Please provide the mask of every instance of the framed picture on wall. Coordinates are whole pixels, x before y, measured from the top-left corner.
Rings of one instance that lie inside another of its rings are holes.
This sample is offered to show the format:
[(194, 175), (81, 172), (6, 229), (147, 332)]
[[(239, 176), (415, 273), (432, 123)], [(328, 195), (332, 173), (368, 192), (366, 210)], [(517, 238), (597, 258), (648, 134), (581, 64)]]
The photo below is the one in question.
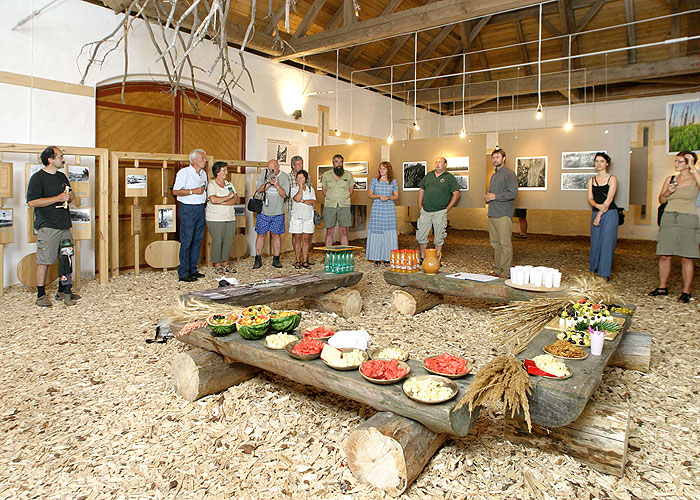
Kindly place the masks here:
[(0, 244), (14, 243), (13, 232), (14, 234), (13, 225), (13, 208), (0, 208)]
[(681, 151), (691, 151), (700, 152), (700, 99), (696, 99), (691, 100), (671, 102), (666, 103), (666, 132), (667, 154), (675, 154)]
[(418, 191), (420, 183), (427, 173), (427, 161), (417, 161), (413, 162), (403, 162), (403, 191)]
[(362, 176), (366, 177), (368, 174), (368, 161), (354, 161), (352, 162), (344, 162), (343, 168), (348, 171), (354, 176)]
[(171, 205), (155, 205), (155, 233), (167, 233), (176, 232), (175, 204)]
[(73, 239), (76, 240), (91, 239), (91, 207), (80, 207), (74, 208), (69, 208), (72, 226)]
[(455, 179), (456, 179), (459, 186), (459, 191), (469, 191), (469, 176), (467, 175), (454, 175)]
[(446, 157), (447, 165), (447, 171), (452, 172), (469, 172), (469, 156), (465, 156), (463, 157)]
[(321, 191), (323, 186), (322, 185), (322, 177), (324, 173), (333, 169), (333, 165), (318, 165), (317, 168), (317, 190)]
[(547, 188), (546, 181), (547, 161), (548, 157), (544, 156), (539, 156), (535, 157), (516, 157), (516, 175), (518, 179), (519, 190), (541, 190), (546, 191)]
[(561, 190), (564, 191), (572, 190), (573, 191), (586, 191), (588, 179), (596, 176), (596, 173), (562, 173), (561, 180)]
[(353, 177), (354, 185), (354, 190), (359, 191), (367, 191), (368, 187), (368, 179), (365, 175), (365, 177)]
[(75, 193), (89, 195), (89, 181), (90, 171), (89, 167), (81, 165), (67, 165), (68, 177), (72, 189)]
[[(562, 152), (561, 169), (594, 169), (594, 160), (595, 156), (598, 151), (588, 151), (584, 152)], [(600, 152), (606, 153), (606, 151), (602, 151)]]
[(143, 197), (147, 196), (147, 169), (143, 168), (125, 168), (125, 197)]
[(0, 162), (0, 198), (13, 198), (13, 164), (9, 162)]

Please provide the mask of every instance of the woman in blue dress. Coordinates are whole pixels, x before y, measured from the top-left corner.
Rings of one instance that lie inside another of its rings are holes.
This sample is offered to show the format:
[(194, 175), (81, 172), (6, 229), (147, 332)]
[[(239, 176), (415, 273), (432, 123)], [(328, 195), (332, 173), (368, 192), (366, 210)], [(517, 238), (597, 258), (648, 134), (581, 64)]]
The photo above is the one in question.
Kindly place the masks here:
[(399, 198), (398, 184), (393, 174), (393, 170), (390, 162), (384, 161), (379, 164), (378, 176), (372, 179), (367, 197), (373, 200), (368, 226), (368, 231), (366, 255), (367, 260), (374, 261), (376, 267), (380, 266), (382, 260), (387, 267), (390, 261), (391, 251), (398, 248), (396, 211), (394, 201)]
[(594, 157), (594, 167), (597, 175), (588, 180), (588, 202), (592, 207), (590, 241), (589, 270), (609, 281), (611, 274), (611, 270), (618, 232), (619, 216), (614, 200), (617, 189), (617, 178), (608, 172), (611, 160), (606, 153), (599, 152)]

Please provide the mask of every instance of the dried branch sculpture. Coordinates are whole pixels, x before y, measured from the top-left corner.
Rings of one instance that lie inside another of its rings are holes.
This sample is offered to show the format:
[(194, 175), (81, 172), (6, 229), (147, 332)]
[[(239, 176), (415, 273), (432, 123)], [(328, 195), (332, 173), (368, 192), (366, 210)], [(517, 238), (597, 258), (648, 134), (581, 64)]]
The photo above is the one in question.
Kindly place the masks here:
[[(189, 74), (189, 85), (196, 96), (193, 101), (187, 93), (182, 93), (197, 114), (200, 101), (195, 84), (195, 71), (201, 71), (210, 76), (218, 70), (217, 86), (221, 90), (217, 98), (233, 103), (232, 92), (236, 87), (246, 90), (241, 84), (242, 77), (247, 76), (251, 90), (255, 92), (253, 78), (245, 63), (244, 51), (248, 42), (255, 34), (255, 20), (256, 0), (252, 1), (250, 20), (238, 54), (239, 58), (238, 67), (230, 62), (227, 34), (227, 21), (231, 0), (101, 0), (108, 7), (123, 16), (113, 31), (103, 38), (86, 44), (82, 47), (78, 59), (87, 49), (88, 59), (81, 71), (81, 85), (85, 81), (92, 66), (96, 64), (101, 67), (107, 56), (123, 43), (124, 57), (124, 74), (122, 82), (122, 102), (124, 102), (124, 91), (128, 69), (128, 48), (127, 37), (135, 19), (140, 17), (144, 20), (152, 43), (158, 55), (157, 61), (161, 62), (172, 93), (177, 94), (183, 86), (182, 78), (186, 69)], [(191, 57), (194, 50), (204, 39), (209, 39), (218, 49), (215, 57), (207, 69), (195, 65)], [(294, 6), (297, 0), (285, 0), (288, 6)], [(186, 29), (189, 33), (183, 35)]]

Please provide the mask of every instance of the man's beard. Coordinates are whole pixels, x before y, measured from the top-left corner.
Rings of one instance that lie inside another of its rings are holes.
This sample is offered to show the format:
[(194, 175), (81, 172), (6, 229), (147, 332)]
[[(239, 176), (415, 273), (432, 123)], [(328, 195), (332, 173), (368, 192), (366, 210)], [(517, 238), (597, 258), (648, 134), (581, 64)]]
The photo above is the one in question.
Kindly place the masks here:
[(343, 175), (344, 171), (344, 170), (343, 166), (336, 166), (338, 167), (334, 167), (333, 170), (334, 174), (339, 177)]

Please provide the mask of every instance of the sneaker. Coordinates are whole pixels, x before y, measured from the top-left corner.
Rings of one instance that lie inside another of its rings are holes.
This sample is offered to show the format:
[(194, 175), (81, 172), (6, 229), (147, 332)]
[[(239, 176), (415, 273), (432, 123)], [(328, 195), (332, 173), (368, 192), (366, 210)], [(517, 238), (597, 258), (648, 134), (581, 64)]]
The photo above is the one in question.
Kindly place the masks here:
[(197, 271), (196, 271), (190, 275), (196, 278), (201, 278), (205, 277), (205, 274), (201, 273)]
[(256, 255), (255, 258), (254, 262), (253, 269), (258, 269), (262, 267), (262, 260), (260, 255)]
[(42, 295), (41, 297), (38, 297), (35, 303), (37, 306), (44, 307), (51, 307), (52, 305), (50, 298), (46, 295)]
[(76, 304), (76, 302), (73, 297), (72, 294), (64, 294), (64, 302), (65, 306), (72, 306)]
[[(64, 296), (65, 296), (64, 292), (57, 292), (55, 296), (55, 300), (60, 301), (64, 300)], [(74, 300), (78, 300), (82, 297), (81, 296), (75, 293), (71, 293), (71, 298)]]
[(179, 281), (182, 282), (193, 282), (197, 280), (198, 279), (190, 275), (186, 276), (184, 276), (179, 278)]
[(276, 268), (281, 268), (283, 267), (281, 263), (280, 264), (279, 256), (275, 256), (273, 257), (272, 266)]

